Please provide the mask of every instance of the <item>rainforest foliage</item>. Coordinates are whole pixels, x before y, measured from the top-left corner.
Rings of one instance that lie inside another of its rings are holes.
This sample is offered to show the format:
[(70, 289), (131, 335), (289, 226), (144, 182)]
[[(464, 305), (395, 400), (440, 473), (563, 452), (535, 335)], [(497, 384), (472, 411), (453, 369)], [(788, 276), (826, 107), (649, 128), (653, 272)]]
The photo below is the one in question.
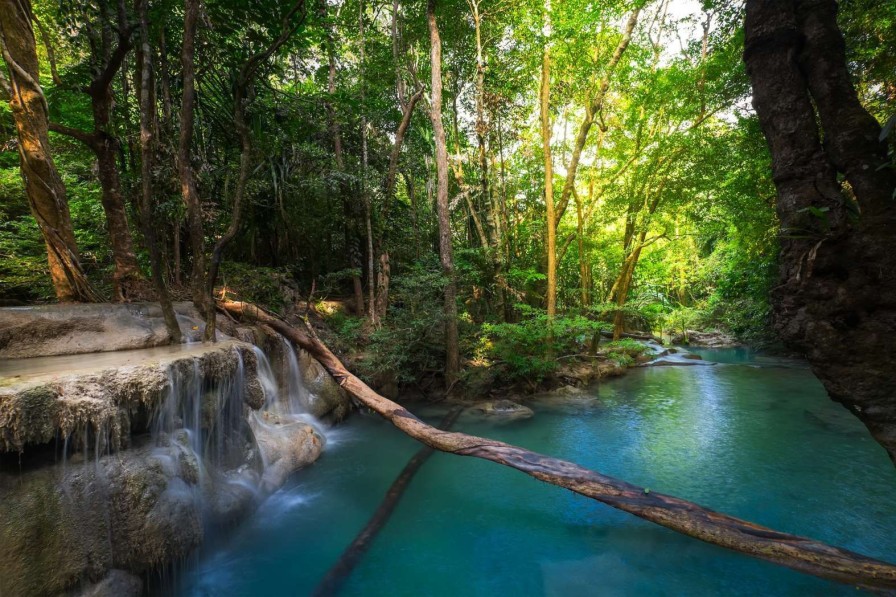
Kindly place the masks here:
[[(133, 4), (108, 0), (34, 0), (1, 4), (30, 12), (27, 19), (4, 21), (4, 46), (14, 43), (13, 29), (33, 38), (47, 113), (51, 157), (63, 183), (80, 265), (96, 295), (113, 300), (153, 299), (163, 287), (172, 297), (202, 301), (203, 288), (217, 296), (237, 296), (283, 310), (289, 298), (313, 305), (339, 298), (344, 308), (330, 316), (343, 341), (370, 347), (369, 367), (406, 373), (443, 367), (446, 338), (463, 360), (506, 361), (523, 378), (547, 374), (558, 356), (588, 351), (601, 331), (640, 330), (667, 333), (716, 327), (753, 342), (768, 341), (769, 293), (776, 281), (779, 233), (768, 149), (751, 104), (751, 92), (743, 62), (743, 8), (740, 2), (673, 0), (442, 0), (427, 3), (402, 0), (142, 0)], [(25, 302), (62, 298), (48, 269), (47, 246), (23, 186), (12, 103), (0, 104), (0, 296)], [(845, 0), (839, 16), (852, 76), (863, 104), (882, 124), (891, 119), (896, 92), (896, 4), (866, 0)], [(0, 92), (6, 101), (29, 84), (9, 51)], [(113, 227), (116, 200), (126, 215), (125, 230)], [(128, 270), (128, 249), (136, 260), (137, 272)], [(152, 280), (154, 246), (158, 280)], [(440, 169), (441, 143), (448, 160)]]

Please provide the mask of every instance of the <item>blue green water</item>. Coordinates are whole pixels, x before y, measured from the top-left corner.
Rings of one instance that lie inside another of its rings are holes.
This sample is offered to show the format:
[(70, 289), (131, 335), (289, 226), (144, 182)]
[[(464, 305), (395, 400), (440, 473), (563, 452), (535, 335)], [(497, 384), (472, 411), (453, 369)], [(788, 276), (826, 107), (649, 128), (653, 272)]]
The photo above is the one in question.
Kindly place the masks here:
[[(594, 389), (599, 404), (558, 408), (536, 407), (536, 417), (506, 425), (463, 420), (456, 429), (494, 438), (573, 461), (613, 476), (785, 531), (808, 536), (896, 562), (896, 470), (862, 425), (840, 406), (829, 401), (819, 383), (806, 368), (758, 367), (751, 354), (715, 354), (715, 358), (742, 364), (641, 369)], [(693, 540), (495, 464), (437, 453), (421, 468), (392, 517), (343, 587), (343, 595), (387, 596), (404, 595), (855, 595), (855, 588), (830, 583)], [(196, 568), (181, 579), (180, 595), (308, 595), (362, 527), (418, 445), (375, 417), (358, 415), (336, 430), (319, 463), (297, 474), (290, 485), (269, 499), (251, 519), (205, 552)]]

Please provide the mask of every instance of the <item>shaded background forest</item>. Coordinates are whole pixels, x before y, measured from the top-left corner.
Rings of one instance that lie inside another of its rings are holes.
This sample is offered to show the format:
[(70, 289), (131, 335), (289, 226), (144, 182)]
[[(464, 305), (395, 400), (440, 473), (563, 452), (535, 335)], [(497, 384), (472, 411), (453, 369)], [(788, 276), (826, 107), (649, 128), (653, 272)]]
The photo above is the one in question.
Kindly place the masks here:
[[(755, 344), (770, 342), (768, 294), (777, 276), (778, 235), (768, 151), (753, 110), (743, 63), (743, 7), (738, 2), (554, 2), (546, 29), (542, 1), (460, 0), (437, 6), (442, 45), (443, 117), (450, 165), (449, 192), (461, 352), (468, 360), (510, 361), (520, 377), (538, 378), (551, 368), (551, 360), (516, 357), (535, 352), (547, 340), (548, 260), (544, 148), (538, 110), (546, 45), (550, 47), (549, 147), (556, 212), (557, 315), (552, 332), (560, 353), (578, 350), (584, 337), (621, 319), (624, 328), (668, 332), (719, 327)], [(207, 250), (233, 226), (235, 198), (243, 192), (243, 213), (225, 253), (217, 289), (283, 311), (299, 299), (310, 304), (338, 297), (348, 308), (331, 314), (331, 321), (346, 345), (367, 345), (369, 371), (390, 369), (408, 377), (442, 366), (443, 276), (440, 266), (430, 80), (430, 43), (425, 2), (237, 2), (208, 0), (199, 9), (195, 54), (196, 110), (190, 160), (197, 186)], [(184, 5), (166, 0), (147, 5), (146, 45), (141, 47), (137, 8), (106, 1), (37, 0), (33, 5), (33, 25), (50, 119), (53, 158), (64, 181), (82, 264), (94, 288), (107, 299), (120, 297), (96, 150), (83, 138), (92, 133), (110, 141), (141, 278), (150, 279), (150, 258), (144, 236), (151, 229), (161, 254), (162, 275), (174, 298), (188, 300), (196, 264), (178, 164), (182, 127)], [(0, 111), (0, 293), (7, 300), (26, 302), (53, 300), (46, 249), (24, 194), (13, 118), (5, 100)], [(883, 124), (890, 118), (896, 94), (896, 5), (862, 0), (842, 2), (839, 18), (855, 83), (863, 104)], [(141, 154), (140, 48), (148, 47), (151, 67), (151, 165)], [(120, 58), (110, 82), (109, 122), (99, 122), (90, 86)], [(153, 211), (149, 228), (139, 206), (148, 171)], [(152, 298), (145, 288), (126, 298)], [(268, 54), (285, 30), (290, 34)]]

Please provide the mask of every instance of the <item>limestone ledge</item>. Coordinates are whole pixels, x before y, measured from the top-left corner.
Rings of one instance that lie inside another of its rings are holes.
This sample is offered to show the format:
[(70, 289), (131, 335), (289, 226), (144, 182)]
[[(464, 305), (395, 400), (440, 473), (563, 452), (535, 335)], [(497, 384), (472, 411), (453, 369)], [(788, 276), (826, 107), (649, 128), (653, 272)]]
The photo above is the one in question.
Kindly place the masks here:
[(202, 379), (212, 383), (233, 378), (242, 360), (245, 384), (244, 399), (249, 408), (258, 409), (264, 405), (264, 394), (256, 374), (257, 361), (251, 345), (233, 340), (210, 344), (191, 344), (106, 353), (12, 359), (0, 362), (0, 451), (23, 451), (27, 445), (43, 444), (58, 438), (65, 439), (86, 431), (88, 425), (95, 430), (104, 430), (109, 449), (118, 450), (127, 447), (131, 433), (142, 431), (131, 428), (135, 418), (145, 418), (159, 407), (171, 390), (172, 380), (198, 372)]

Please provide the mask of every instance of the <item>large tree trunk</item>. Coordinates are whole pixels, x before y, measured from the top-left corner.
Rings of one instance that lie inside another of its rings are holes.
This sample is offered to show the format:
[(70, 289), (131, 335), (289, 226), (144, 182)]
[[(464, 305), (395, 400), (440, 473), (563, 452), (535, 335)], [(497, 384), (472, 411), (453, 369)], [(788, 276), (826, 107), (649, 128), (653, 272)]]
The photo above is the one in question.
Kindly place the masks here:
[(98, 176), (102, 190), (101, 199), (106, 218), (110, 244), (115, 265), (113, 276), (113, 289), (115, 300), (122, 301), (142, 297), (143, 278), (137, 262), (132, 236), (129, 228), (116, 156), (118, 141), (104, 136), (99, 142), (95, 150), (98, 164)]
[(403, 407), (379, 395), (347, 370), (333, 353), (319, 340), (246, 303), (226, 302), (219, 305), (230, 314), (266, 324), (308, 352), (321, 363), (343, 388), (406, 434), (434, 449), (461, 456), (471, 456), (511, 467), (539, 480), (561, 487), (694, 538), (823, 578), (874, 590), (896, 590), (896, 566), (806, 538), (784, 533), (708, 509), (695, 503), (646, 489), (590, 470), (573, 463), (486, 438), (441, 430), (424, 423)]
[[(753, 85), (753, 102), (771, 151), (773, 175), (778, 194), (777, 209), (781, 227), (780, 280), (772, 294), (774, 325), (784, 341), (804, 352), (831, 397), (853, 411), (896, 463), (896, 380), (891, 371), (896, 358), (896, 251), (896, 212), (892, 207), (896, 175), (887, 165), (886, 147), (879, 140), (880, 127), (859, 103), (847, 75), (843, 40), (836, 24), (836, 3), (832, 0), (748, 0), (744, 59)], [(855, 199), (840, 187), (838, 172), (845, 174)], [(824, 133), (824, 144), (819, 140), (819, 119)]]
[(460, 372), (459, 344), (457, 322), (456, 288), (448, 194), (448, 166), (447, 143), (442, 118), (441, 41), (435, 14), (436, 0), (428, 0), (427, 18), (431, 42), (431, 103), (430, 114), (432, 122), (435, 142), (437, 181), (436, 203), (439, 234), (439, 247), (440, 259), (445, 280), (444, 299), (444, 317), (446, 361), (445, 366), (445, 376), (446, 386), (450, 389), (457, 380)]
[(113, 277), (114, 292), (116, 300), (126, 300), (130, 298), (141, 298), (144, 281), (137, 262), (132, 237), (128, 224), (117, 159), (119, 142), (109, 131), (114, 101), (112, 85), (116, 75), (121, 69), (124, 60), (132, 45), (131, 39), (133, 28), (128, 24), (123, 2), (120, 0), (117, 27), (117, 40), (114, 48), (109, 47), (97, 75), (86, 89), (91, 99), (94, 124), (93, 141), (90, 145), (98, 159), (98, 176), (102, 191), (102, 203), (107, 222), (107, 228), (115, 266)]
[(66, 190), (51, 156), (48, 133), (48, 111), (46, 99), (39, 84), (39, 67), (32, 22), (30, 0), (0, 0), (0, 41), (3, 57), (9, 71), (10, 105), (17, 131), (21, 170), (31, 211), (37, 222), (47, 247), (49, 269), (58, 301), (93, 301), (101, 299), (89, 283), (81, 265), (66, 197)]

